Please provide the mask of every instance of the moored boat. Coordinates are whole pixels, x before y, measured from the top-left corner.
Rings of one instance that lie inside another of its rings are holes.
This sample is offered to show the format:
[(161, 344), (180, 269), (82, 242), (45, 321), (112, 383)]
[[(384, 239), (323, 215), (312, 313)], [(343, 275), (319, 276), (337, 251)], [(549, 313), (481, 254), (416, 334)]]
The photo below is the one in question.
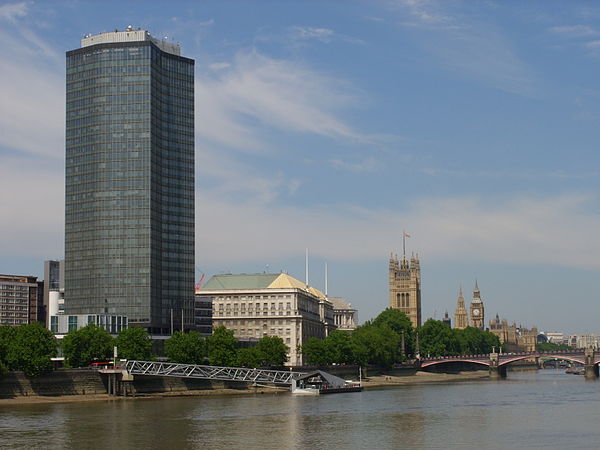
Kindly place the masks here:
[(363, 388), (360, 382), (348, 381), (317, 369), (316, 371), (297, 377), (292, 381), (292, 394), (307, 394), (311, 395), (340, 393), (351, 392), (360, 392)]

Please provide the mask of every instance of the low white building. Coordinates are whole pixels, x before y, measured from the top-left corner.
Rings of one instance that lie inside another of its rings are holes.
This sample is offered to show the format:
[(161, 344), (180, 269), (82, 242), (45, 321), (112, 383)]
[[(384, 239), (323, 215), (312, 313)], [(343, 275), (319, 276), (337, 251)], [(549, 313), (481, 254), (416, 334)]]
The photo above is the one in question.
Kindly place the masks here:
[(300, 348), (310, 337), (325, 338), (329, 332), (335, 329), (332, 304), (321, 291), (309, 286), (284, 272), (280, 274), (244, 274), (214, 275), (197, 293), (197, 297), (209, 298), (213, 306), (212, 320), (214, 328), (224, 326), (233, 331), (236, 338), (244, 340), (260, 339), (264, 336), (280, 336), (289, 349), (287, 365), (295, 366), (303, 364)]

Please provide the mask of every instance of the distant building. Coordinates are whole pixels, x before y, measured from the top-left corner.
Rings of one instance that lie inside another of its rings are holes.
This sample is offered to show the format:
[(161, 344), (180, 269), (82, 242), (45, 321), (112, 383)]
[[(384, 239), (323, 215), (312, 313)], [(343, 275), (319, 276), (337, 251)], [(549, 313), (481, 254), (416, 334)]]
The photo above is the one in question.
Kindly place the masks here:
[(569, 340), (565, 336), (563, 332), (543, 332), (544, 335), (549, 343), (561, 345), (562, 344), (568, 344)]
[(596, 334), (576, 334), (571, 336), (571, 345), (576, 348), (587, 348), (600, 349), (600, 336)]
[(353, 308), (352, 305), (342, 298), (338, 297), (328, 297), (328, 299), (333, 305), (333, 316), (335, 325), (339, 330), (350, 331), (354, 330), (358, 324), (358, 313), (357, 309)]
[(470, 306), (470, 325), (481, 330), (485, 330), (485, 321), (484, 306), (483, 302), (481, 298), (481, 294), (477, 283), (476, 281), (475, 286), (473, 293), (473, 297)]
[(36, 276), (6, 275), (0, 275), (0, 325), (22, 325), (35, 322), (44, 322), (43, 301), (43, 281), (38, 281)]
[(463, 297), (462, 286), (459, 291), (455, 313), (454, 327), (458, 329), (462, 329), (466, 328), (469, 324), (468, 319), (468, 314), (465, 306), (464, 295)]
[(195, 326), (195, 330), (203, 334), (208, 335), (212, 334), (212, 298), (202, 294), (202, 290), (196, 289), (195, 298), (195, 307), (194, 312)]
[(451, 328), (451, 320), (449, 316), (447, 311), (446, 310), (444, 317), (442, 318), (442, 322), (447, 325), (447, 326)]
[(410, 257), (410, 262), (406, 258), (404, 254), (399, 261), (397, 256), (391, 255), (389, 263), (389, 304), (391, 308), (398, 309), (406, 314), (411, 321), (413, 327), (417, 327), (421, 326), (421, 282), (420, 263), (418, 255)]
[(323, 293), (287, 274), (251, 274), (215, 275), (202, 287), (196, 298), (198, 302), (204, 300), (212, 302), (212, 322), (213, 328), (224, 326), (233, 331), (237, 339), (259, 339), (265, 336), (280, 336), (289, 349), (288, 365), (302, 365), (303, 361), (299, 347), (312, 337), (325, 338), (329, 332), (335, 329), (332, 304)]
[[(44, 278), (43, 301), (45, 316), (45, 325), (48, 329), (50, 326), (50, 315), (58, 313), (56, 311), (50, 311), (50, 297), (58, 295), (63, 299), (62, 306), (64, 309), (64, 260), (49, 260), (44, 262)], [(54, 306), (59, 304), (53, 300), (53, 301)]]
[(79, 330), (91, 324), (96, 325), (101, 327), (111, 334), (116, 336), (122, 330), (128, 327), (127, 317), (103, 314), (93, 315), (73, 315), (60, 314), (50, 316), (51, 323), (50, 330), (55, 334), (58, 339), (62, 339), (67, 334), (71, 331)]
[(489, 331), (497, 336), (507, 352), (533, 352), (536, 350), (538, 331), (536, 327), (529, 329), (518, 326), (513, 321), (513, 325), (509, 325), (507, 319), (500, 320), (498, 313), (495, 318), (489, 321)]

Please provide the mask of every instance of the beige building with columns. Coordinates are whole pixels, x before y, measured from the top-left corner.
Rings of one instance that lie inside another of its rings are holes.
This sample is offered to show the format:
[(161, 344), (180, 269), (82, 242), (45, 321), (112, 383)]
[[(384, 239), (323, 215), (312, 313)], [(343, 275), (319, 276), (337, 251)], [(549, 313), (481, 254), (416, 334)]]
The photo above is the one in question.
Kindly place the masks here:
[(264, 336), (280, 336), (289, 349), (287, 365), (295, 366), (303, 364), (302, 355), (298, 348), (311, 337), (324, 338), (336, 328), (334, 324), (333, 305), (322, 292), (287, 274), (233, 274), (213, 276), (197, 293), (201, 298), (211, 299), (213, 307), (212, 319), (213, 328), (224, 326), (233, 331), (236, 338), (249, 340), (262, 338)]
[(333, 313), (334, 323), (337, 329), (345, 331), (352, 331), (358, 326), (358, 311), (349, 303), (344, 299), (339, 297), (328, 297), (328, 300), (333, 304)]

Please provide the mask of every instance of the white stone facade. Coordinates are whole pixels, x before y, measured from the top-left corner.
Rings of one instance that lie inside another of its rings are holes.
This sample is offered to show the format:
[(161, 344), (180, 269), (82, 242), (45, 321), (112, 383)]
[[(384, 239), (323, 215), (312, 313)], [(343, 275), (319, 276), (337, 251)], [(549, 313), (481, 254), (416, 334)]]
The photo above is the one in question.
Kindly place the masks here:
[(203, 297), (210, 297), (213, 305), (213, 331), (216, 327), (223, 326), (233, 331), (236, 338), (244, 340), (260, 339), (264, 336), (277, 336), (283, 339), (289, 350), (287, 365), (296, 366), (303, 364), (302, 355), (299, 349), (310, 337), (325, 338), (335, 327), (334, 322), (333, 305), (313, 288), (285, 287), (276, 288), (264, 287), (253, 289), (211, 289), (216, 283), (209, 283), (198, 294)]

